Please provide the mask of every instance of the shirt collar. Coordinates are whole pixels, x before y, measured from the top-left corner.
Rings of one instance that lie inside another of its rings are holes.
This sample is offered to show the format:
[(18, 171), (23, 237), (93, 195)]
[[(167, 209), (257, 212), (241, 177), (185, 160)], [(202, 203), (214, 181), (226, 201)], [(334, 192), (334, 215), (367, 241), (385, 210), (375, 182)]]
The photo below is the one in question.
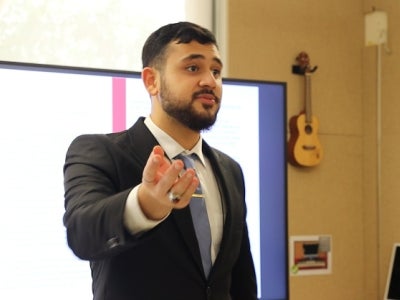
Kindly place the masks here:
[(150, 117), (146, 117), (144, 122), (150, 131), (154, 136), (169, 158), (173, 158), (182, 153), (186, 155), (195, 153), (198, 157), (204, 166), (205, 164), (205, 159), (202, 150), (202, 143), (203, 141), (201, 135), (195, 146), (191, 149), (185, 149), (164, 131), (155, 124)]

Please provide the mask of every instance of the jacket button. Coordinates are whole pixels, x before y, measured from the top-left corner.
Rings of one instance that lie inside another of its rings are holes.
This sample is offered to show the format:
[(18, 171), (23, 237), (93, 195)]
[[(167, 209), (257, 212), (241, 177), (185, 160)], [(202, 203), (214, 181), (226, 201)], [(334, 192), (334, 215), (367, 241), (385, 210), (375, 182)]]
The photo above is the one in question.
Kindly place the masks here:
[(206, 291), (207, 299), (211, 299), (211, 296), (212, 290), (210, 286), (207, 286)]

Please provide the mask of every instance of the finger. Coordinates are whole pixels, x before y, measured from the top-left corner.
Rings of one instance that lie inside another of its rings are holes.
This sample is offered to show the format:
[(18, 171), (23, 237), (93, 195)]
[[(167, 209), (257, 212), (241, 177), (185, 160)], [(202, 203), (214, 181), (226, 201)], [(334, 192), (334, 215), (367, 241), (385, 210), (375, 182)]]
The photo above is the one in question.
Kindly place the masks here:
[(155, 146), (150, 154), (143, 171), (142, 178), (142, 182), (148, 184), (156, 184), (157, 182), (157, 177), (160, 166), (165, 163), (164, 160), (164, 153), (163, 149), (159, 146)]
[(193, 170), (187, 170), (184, 175), (172, 186), (171, 191), (175, 194), (179, 195), (179, 200), (175, 201), (173, 201), (174, 206), (172, 207), (177, 208), (182, 208), (188, 205), (192, 197), (192, 196), (195, 192), (199, 183), (199, 181), (195, 174)]
[(189, 170), (185, 171), (181, 171), (182, 175), (177, 178), (173, 184), (168, 190), (167, 192), (170, 199), (172, 201), (176, 200), (182, 197), (182, 196), (189, 187), (192, 182), (193, 178), (194, 180), (195, 174), (193, 170)]
[(196, 189), (196, 187), (198, 184), (197, 182), (193, 182), (191, 186), (193, 187), (191, 188), (186, 190), (184, 194), (182, 195), (179, 201), (173, 203), (173, 208), (176, 209), (181, 209), (189, 205), (190, 201), (194, 201), (199, 200), (191, 197)]
[(160, 167), (159, 171), (159, 175), (160, 175), (159, 179), (157, 183), (157, 188), (162, 194), (166, 195), (173, 185), (179, 181), (180, 179), (180, 174), (184, 167), (183, 161), (177, 160), (176, 161), (172, 161), (169, 166), (165, 169), (163, 171)]

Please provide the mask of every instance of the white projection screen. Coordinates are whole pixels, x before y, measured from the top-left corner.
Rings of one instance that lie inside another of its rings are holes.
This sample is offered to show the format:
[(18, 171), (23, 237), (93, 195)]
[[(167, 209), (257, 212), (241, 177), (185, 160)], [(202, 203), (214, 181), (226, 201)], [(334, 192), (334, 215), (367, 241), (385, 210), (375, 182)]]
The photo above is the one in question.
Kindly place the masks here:
[[(140, 116), (147, 116), (150, 111), (150, 101), (137, 72), (106, 70), (7, 62), (0, 62), (0, 84), (1, 166), (0, 233), (2, 240), (0, 276), (0, 299), (33, 299), (84, 300), (92, 298), (89, 262), (77, 259), (67, 245), (62, 218), (64, 213), (62, 172), (66, 151), (73, 138), (83, 133), (104, 133), (123, 130), (130, 127)], [(222, 107), (216, 124), (210, 132), (204, 133), (204, 138), (208, 143), (230, 155), (241, 164), (245, 176), (248, 211), (248, 222), (259, 287), (259, 298), (265, 300), (287, 299), (288, 294), (286, 184), (286, 84), (281, 82), (255, 81), (225, 78)]]

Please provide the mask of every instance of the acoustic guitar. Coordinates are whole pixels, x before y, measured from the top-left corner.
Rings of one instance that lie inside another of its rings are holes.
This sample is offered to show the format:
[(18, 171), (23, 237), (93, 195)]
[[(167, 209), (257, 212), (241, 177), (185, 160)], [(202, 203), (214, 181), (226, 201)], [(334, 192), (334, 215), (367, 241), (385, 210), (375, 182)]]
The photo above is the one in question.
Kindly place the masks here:
[(288, 143), (288, 154), (289, 162), (297, 166), (310, 167), (318, 165), (322, 161), (323, 152), (321, 144), (318, 137), (318, 130), (319, 122), (316, 116), (313, 115), (311, 109), (311, 75), (316, 71), (317, 67), (311, 68), (308, 54), (302, 51), (296, 58), (298, 65), (293, 67), (292, 72), (298, 75), (303, 75), (305, 80), (305, 101), (304, 110), (297, 115), (290, 118), (289, 124), (290, 136)]

